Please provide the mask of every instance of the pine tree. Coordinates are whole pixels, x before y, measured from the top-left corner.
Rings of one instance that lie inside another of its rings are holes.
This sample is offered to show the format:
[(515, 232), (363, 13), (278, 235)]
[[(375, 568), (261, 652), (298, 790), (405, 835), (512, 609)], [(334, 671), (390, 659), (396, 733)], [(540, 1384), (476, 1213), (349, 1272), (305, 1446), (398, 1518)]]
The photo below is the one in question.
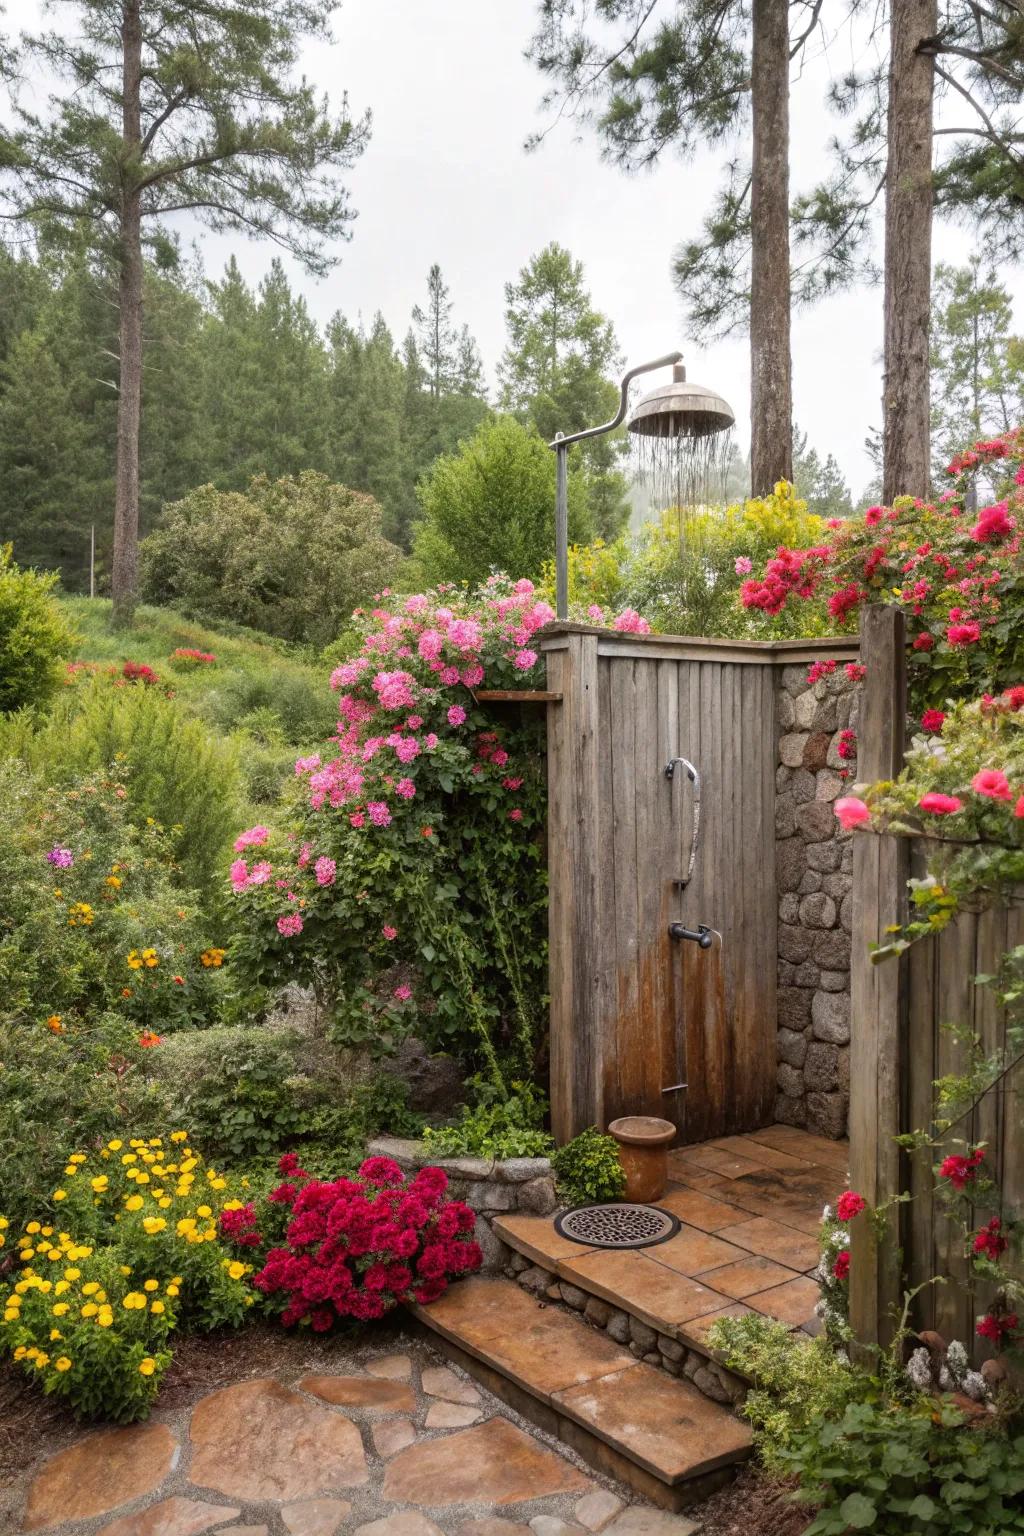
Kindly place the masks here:
[(89, 231), (118, 276), (118, 415), (113, 575), (115, 622), (129, 622), (137, 592), (140, 424), (143, 371), (144, 248), (171, 249), (162, 219), (189, 210), (214, 227), (273, 239), (318, 273), (332, 264), (325, 242), (346, 234), (351, 213), (336, 174), (349, 168), (363, 147), (367, 123), (354, 124), (345, 109), (334, 119), (309, 85), (291, 75), (303, 40), (325, 36), (333, 0), (213, 0), (201, 7), (164, 0), (73, 0), (77, 30), (40, 35), (25, 42), (23, 60), (66, 85), (44, 118), (14, 101), (8, 128), (0, 128), (0, 162), (8, 172), (4, 190), (12, 214), (34, 221), (48, 233)]
[(383, 534), (392, 541), (408, 549), (411, 525), (416, 512), (415, 473), (406, 425), (406, 371), (395, 349), (393, 338), (381, 314), (376, 314), (369, 334), (355, 329), (338, 313), (327, 328), (330, 359), (327, 414), (329, 469), (331, 478), (353, 489), (371, 494), (383, 508)]
[(807, 435), (794, 426), (794, 484), (798, 493), (807, 503), (809, 511), (823, 518), (848, 517), (853, 511), (851, 494), (837, 462), (830, 451), (823, 462), (816, 449), (808, 447)]
[(419, 354), (432, 398), (437, 401), (453, 390), (457, 367), (457, 340), (451, 317), (453, 307), (448, 286), (444, 282), (440, 266), (435, 263), (430, 268), (427, 279), (428, 301), (425, 309), (418, 305), (413, 307), (412, 318), (416, 329)]

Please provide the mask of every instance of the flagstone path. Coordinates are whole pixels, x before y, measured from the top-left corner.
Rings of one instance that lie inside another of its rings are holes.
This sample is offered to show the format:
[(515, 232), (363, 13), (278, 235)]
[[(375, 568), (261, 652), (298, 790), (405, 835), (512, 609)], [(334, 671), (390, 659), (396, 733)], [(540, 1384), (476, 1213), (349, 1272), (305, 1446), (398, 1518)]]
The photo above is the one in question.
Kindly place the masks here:
[(698, 1528), (691, 1520), (655, 1509), (589, 1468), (570, 1450), (534, 1428), (419, 1341), (394, 1335), (375, 1350), (311, 1338), (305, 1360), (293, 1345), (280, 1368), (241, 1378), (162, 1411), (159, 1400), (150, 1422), (123, 1428), (83, 1429), (27, 1471), (18, 1486), (0, 1492), (0, 1530), (13, 1536), (35, 1531), (50, 1536), (453, 1536), (693, 1536)]

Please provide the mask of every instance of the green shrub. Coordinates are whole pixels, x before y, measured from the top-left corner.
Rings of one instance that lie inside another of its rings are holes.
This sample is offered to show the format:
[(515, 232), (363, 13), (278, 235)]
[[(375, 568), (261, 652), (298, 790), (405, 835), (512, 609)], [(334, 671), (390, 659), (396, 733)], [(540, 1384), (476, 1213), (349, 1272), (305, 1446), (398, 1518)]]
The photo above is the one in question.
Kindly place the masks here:
[(851, 1531), (869, 1531), (878, 1536), (993, 1536), (1024, 1531), (1024, 1432), (1009, 1437), (997, 1427), (972, 1427), (948, 1400), (938, 1404), (932, 1396), (922, 1396), (909, 1406), (873, 1401), (850, 1402), (840, 1418), (829, 1421), (817, 1417), (781, 1458), (781, 1468), (801, 1479), (800, 1499), (822, 1506), (807, 1529), (807, 1536), (840, 1536)]
[(218, 621), (226, 619), (288, 639), (321, 647), (331, 642), (347, 623), (354, 607), (390, 581), (401, 557), (399, 549), (381, 536), (381, 509), (372, 497), (330, 482), (324, 474), (310, 471), (273, 481), (264, 476), (253, 478), (246, 493), (221, 491), (210, 485), (199, 487), (182, 500), (165, 507), (161, 524), (141, 545), (143, 592), (148, 601), (172, 604), (190, 614)]
[(0, 545), (0, 714), (42, 703), (59, 688), (63, 677), (63, 661), (72, 655), (75, 637), (52, 593), (58, 579), (56, 574), (42, 574), (16, 566), (12, 557), (12, 545)]
[(590, 1127), (553, 1154), (552, 1165), (557, 1178), (559, 1199), (567, 1205), (579, 1205), (616, 1200), (622, 1195), (626, 1180), (616, 1140)]
[(549, 1156), (553, 1146), (552, 1139), (542, 1128), (548, 1105), (544, 1095), (532, 1084), (518, 1081), (512, 1083), (510, 1097), (502, 1098), (488, 1085), (477, 1079), (476, 1086), (481, 1102), (463, 1109), (461, 1117), (454, 1125), (437, 1128), (426, 1127), (423, 1139), (442, 1156), (473, 1156), (502, 1159), (508, 1158)]
[(215, 736), (200, 722), (154, 688), (132, 685), (113, 687), (107, 679), (99, 678), (66, 691), (46, 718), (20, 713), (0, 722), (0, 757), (21, 757), (53, 783), (68, 784), (84, 774), (112, 769), (124, 778), (131, 815), (141, 826), (151, 821), (165, 829), (186, 883), (202, 887), (218, 879), (233, 826), (237, 825), (241, 795), (237, 746)]
[(306, 746), (323, 741), (331, 735), (337, 724), (336, 704), (321, 675), (283, 662), (273, 668), (237, 671), (208, 693), (202, 711), (212, 723), (223, 731), (238, 729), (267, 729), (276, 724), (280, 740), (298, 746)]
[(816, 1416), (838, 1417), (855, 1397), (865, 1389), (866, 1378), (853, 1370), (845, 1357), (837, 1354), (825, 1337), (796, 1339), (782, 1323), (750, 1314), (740, 1318), (724, 1318), (715, 1323), (708, 1336), (708, 1343), (723, 1356), (725, 1365), (754, 1383), (742, 1410), (754, 1428), (759, 1457), (771, 1473), (782, 1472), (785, 1454)]

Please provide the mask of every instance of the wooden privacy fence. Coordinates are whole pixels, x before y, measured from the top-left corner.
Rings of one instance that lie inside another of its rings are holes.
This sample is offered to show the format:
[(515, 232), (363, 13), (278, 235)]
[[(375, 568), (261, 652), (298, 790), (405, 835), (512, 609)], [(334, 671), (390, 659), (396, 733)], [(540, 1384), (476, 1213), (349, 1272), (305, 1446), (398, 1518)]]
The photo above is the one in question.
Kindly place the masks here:
[[(1005, 1044), (1006, 1020), (990, 989), (974, 985), (975, 975), (993, 973), (1004, 951), (1024, 941), (1024, 908), (962, 914), (940, 935), (920, 941), (903, 958), (872, 965), (868, 945), (885, 941), (885, 928), (907, 918), (907, 878), (925, 873), (926, 849), (906, 838), (857, 834), (854, 839), (850, 1149), (851, 1185), (872, 1205), (884, 1205), (909, 1192), (911, 1201), (889, 1205), (879, 1233), (862, 1221), (854, 1224), (851, 1275), (851, 1320), (858, 1340), (888, 1344), (907, 1289), (924, 1286), (914, 1304), (913, 1324), (977, 1346), (973, 1321), (990, 1298), (990, 1290), (974, 1291), (962, 1236), (933, 1197), (933, 1156), (902, 1154), (894, 1138), (918, 1129), (931, 1129), (935, 1080), (966, 1069), (966, 1051), (943, 1026), (954, 1023), (978, 1034), (986, 1055), (998, 1054)], [(905, 746), (907, 707), (904, 622), (895, 608), (867, 608), (862, 617), (861, 658), (867, 668), (860, 718), (857, 776), (864, 782), (891, 777), (899, 770)], [(1024, 1072), (1019, 1068), (986, 1095), (972, 1115), (948, 1133), (949, 1150), (963, 1150), (953, 1142), (984, 1140), (989, 1146), (986, 1161), (1000, 1187), (1006, 1214), (1024, 1208)], [(986, 1206), (977, 1221), (1002, 1212)]]
[[(548, 667), (548, 743), (551, 988), (551, 1091), (554, 1134), (561, 1143), (592, 1123), (602, 1128), (621, 1114), (653, 1114), (672, 1120), (688, 1142), (766, 1125), (773, 1117), (776, 1070), (777, 897), (775, 866), (776, 681), (778, 667), (835, 654), (836, 642), (743, 643), (625, 634), (561, 623), (548, 628), (540, 642)], [(700, 839), (692, 880), (680, 888), (690, 857), (694, 790), (682, 768), (667, 780), (664, 767), (678, 755), (691, 760), (701, 774)], [(671, 921), (707, 925), (722, 937), (706, 949), (668, 937)]]

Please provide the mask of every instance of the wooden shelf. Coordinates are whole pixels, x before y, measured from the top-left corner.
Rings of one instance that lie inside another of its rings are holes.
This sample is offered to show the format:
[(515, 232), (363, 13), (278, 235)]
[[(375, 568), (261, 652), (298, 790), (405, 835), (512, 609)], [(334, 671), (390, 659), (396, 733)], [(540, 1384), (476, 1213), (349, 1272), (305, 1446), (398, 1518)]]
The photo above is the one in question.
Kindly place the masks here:
[(505, 702), (546, 704), (562, 702), (562, 693), (543, 690), (523, 690), (482, 689), (474, 691), (474, 697), (480, 702)]

